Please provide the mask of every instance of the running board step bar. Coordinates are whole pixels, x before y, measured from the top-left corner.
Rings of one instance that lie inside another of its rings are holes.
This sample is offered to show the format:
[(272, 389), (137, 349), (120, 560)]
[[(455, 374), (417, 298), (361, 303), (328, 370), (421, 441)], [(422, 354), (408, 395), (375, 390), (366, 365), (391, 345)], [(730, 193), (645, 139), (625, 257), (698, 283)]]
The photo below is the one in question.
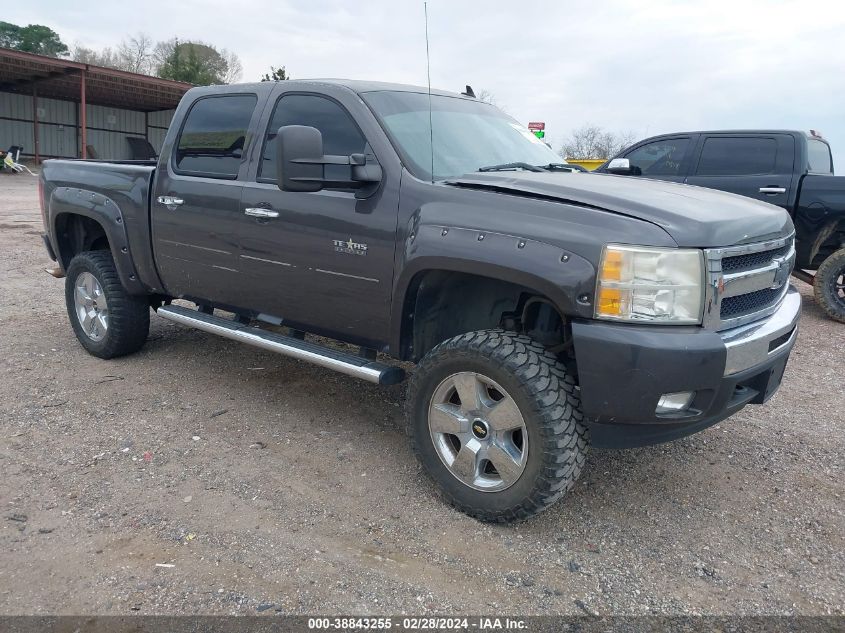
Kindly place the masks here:
[(175, 305), (167, 305), (158, 308), (157, 314), (168, 320), (237, 341), (241, 342), (330, 369), (377, 384), (386, 385), (399, 384), (404, 378), (404, 371), (399, 367), (388, 365), (355, 355), (330, 348), (311, 342), (275, 333), (195, 310)]

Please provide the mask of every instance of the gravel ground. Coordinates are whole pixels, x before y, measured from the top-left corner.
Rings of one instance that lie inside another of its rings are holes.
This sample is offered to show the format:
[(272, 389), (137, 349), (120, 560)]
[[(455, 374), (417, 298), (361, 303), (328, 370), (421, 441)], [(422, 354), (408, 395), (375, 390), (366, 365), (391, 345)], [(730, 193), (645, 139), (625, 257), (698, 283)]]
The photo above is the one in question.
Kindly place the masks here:
[(483, 525), (446, 507), (417, 465), (400, 430), (403, 389), (379, 387), (153, 318), (149, 342), (138, 355), (106, 362), (86, 355), (71, 333), (63, 302), (63, 282), (47, 275), (34, 177), (0, 175), (0, 468), (0, 614), (454, 613), (561, 614), (845, 614), (845, 526), (842, 482), (845, 436), (842, 348), (845, 326), (823, 318), (809, 287), (797, 281), (805, 300), (801, 332), (780, 391), (767, 405), (751, 407), (703, 433), (665, 445), (626, 451), (592, 451), (580, 482), (569, 496), (532, 521), (512, 526)]

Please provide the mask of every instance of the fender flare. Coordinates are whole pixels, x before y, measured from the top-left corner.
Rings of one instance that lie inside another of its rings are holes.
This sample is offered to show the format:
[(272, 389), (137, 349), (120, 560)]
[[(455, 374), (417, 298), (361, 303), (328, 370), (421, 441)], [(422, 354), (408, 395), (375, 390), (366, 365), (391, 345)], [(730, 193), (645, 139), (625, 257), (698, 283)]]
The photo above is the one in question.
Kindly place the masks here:
[(806, 260), (811, 266), (822, 247), (832, 236), (842, 228), (845, 229), (845, 218), (838, 218), (832, 220), (824, 225), (821, 228), (810, 246), (809, 251), (807, 255)]
[(139, 295), (149, 294), (139, 278), (130, 251), (128, 238), (123, 215), (118, 205), (110, 198), (99, 193), (78, 188), (60, 186), (55, 188), (51, 193), (48, 205), (51, 242), (60, 266), (64, 271), (69, 263), (61, 251), (57, 229), (57, 220), (64, 215), (76, 215), (90, 218), (102, 227), (106, 235), (118, 274), (124, 287), (130, 294)]
[[(414, 308), (407, 303), (415, 296), (419, 281), (425, 273), (432, 271), (458, 272), (496, 279), (529, 288), (546, 297), (557, 309), (561, 315), (588, 318), (592, 316), (596, 270), (589, 261), (567, 250), (540, 241), (500, 233), (439, 225), (418, 225), (407, 238), (399, 272), (395, 280), (391, 313), (390, 347), (393, 355), (402, 357), (402, 345), (408, 326), (413, 324), (407, 314)], [(588, 301), (578, 300), (586, 295)]]

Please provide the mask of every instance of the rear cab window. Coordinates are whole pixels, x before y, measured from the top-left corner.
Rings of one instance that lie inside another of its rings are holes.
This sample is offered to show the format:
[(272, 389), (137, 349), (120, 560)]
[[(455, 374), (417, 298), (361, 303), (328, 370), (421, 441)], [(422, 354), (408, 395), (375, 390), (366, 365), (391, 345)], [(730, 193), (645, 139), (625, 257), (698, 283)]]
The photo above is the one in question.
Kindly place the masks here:
[(815, 174), (833, 174), (833, 167), (830, 149), (827, 143), (817, 139), (808, 139), (807, 143), (808, 153), (808, 172)]
[(253, 94), (233, 94), (199, 98), (191, 107), (185, 120), (176, 144), (172, 160), (173, 171), (180, 174), (236, 180), (248, 137), (250, 121), (257, 103), (257, 96)]
[(776, 173), (778, 143), (775, 138), (767, 137), (709, 137), (704, 142), (695, 175), (700, 176), (722, 176), (763, 175)]

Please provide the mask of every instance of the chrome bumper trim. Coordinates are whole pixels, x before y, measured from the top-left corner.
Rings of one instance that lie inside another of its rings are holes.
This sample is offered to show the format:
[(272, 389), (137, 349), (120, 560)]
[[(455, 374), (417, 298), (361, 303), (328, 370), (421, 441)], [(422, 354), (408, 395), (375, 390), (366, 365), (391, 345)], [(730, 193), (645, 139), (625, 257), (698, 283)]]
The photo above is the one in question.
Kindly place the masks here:
[[(790, 285), (783, 299), (771, 316), (759, 321), (721, 332), (720, 335), (725, 345), (727, 353), (724, 375), (728, 376), (751, 368), (764, 362), (771, 356), (779, 352), (784, 346), (791, 345), (797, 336), (797, 327), (801, 312), (801, 296), (795, 287)], [(789, 338), (773, 349), (769, 349), (772, 342), (790, 332)]]

